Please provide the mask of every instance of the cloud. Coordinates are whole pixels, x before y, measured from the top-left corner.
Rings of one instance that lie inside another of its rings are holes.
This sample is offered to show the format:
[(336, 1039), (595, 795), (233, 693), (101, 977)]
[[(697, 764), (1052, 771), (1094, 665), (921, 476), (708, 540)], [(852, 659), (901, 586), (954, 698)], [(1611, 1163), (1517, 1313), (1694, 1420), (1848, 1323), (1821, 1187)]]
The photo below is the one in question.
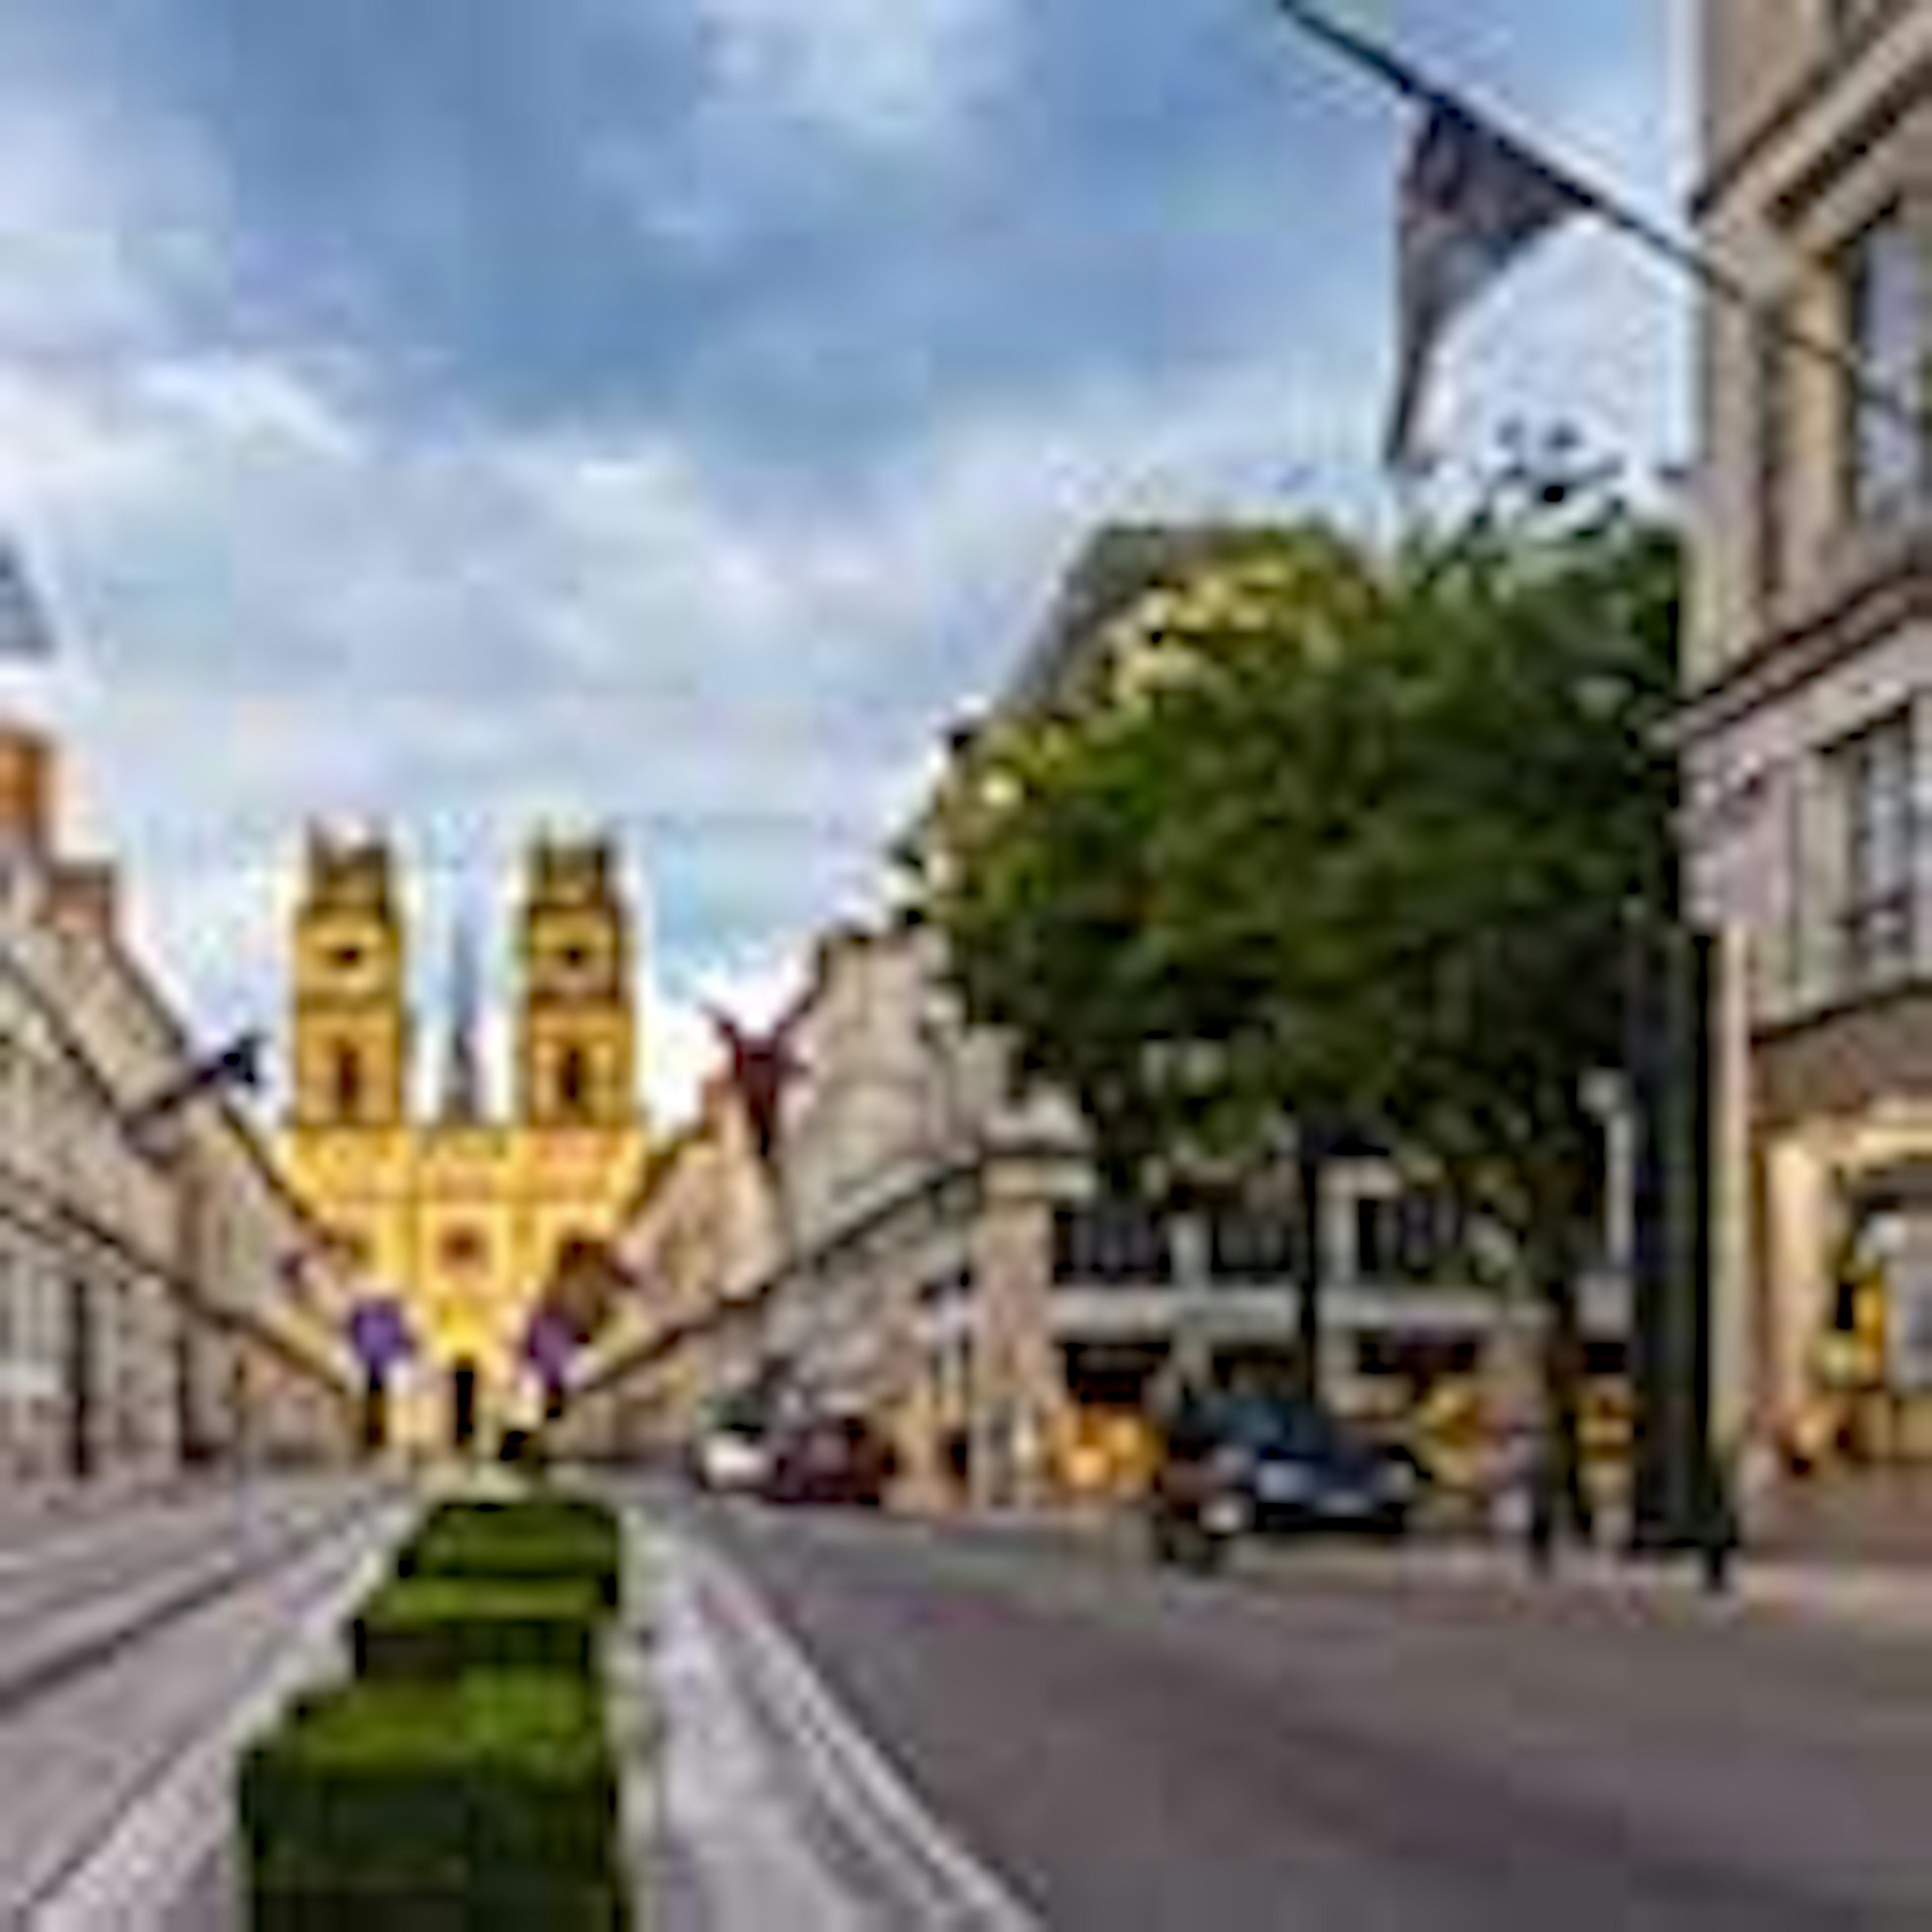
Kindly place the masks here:
[[(76, 836), (127, 849), (141, 928), (209, 1026), (278, 1010), (287, 871), (306, 815), (390, 818), (426, 874), (424, 987), (434, 988), (448, 908), (498, 909), (521, 830), (537, 815), (616, 821), (650, 885), (662, 1019), (650, 1079), (667, 1105), (702, 1062), (704, 990), (768, 987), (819, 922), (867, 902), (884, 841), (914, 808), (935, 731), (1004, 682), (1084, 532), (1105, 517), (1372, 508), (1385, 330), (1390, 117), (1348, 86), (1308, 85), (1274, 25), (1244, 36), (1215, 0), (1110, 14), (987, 0), (710, 0), (694, 9), (608, 0), (479, 10), (466, 0), (216, 10), (186, 0), (25, 1), (0, 27), (0, 507), (43, 578), (69, 650), (51, 675), (0, 676), (69, 734), (80, 788)], [(1671, 313), (1556, 250), (1458, 336), (1443, 417), (1460, 436), (1504, 395), (1567, 400), (1577, 386), (1634, 439), (1664, 438), (1676, 399), (1633, 409)], [(1619, 0), (1576, 0), (1560, 23), (1512, 8), (1478, 45), (1514, 98), (1544, 100), (1622, 171), (1658, 169), (1645, 116), (1655, 71)]]
[(256, 358), (163, 358), (46, 392), (0, 380), (0, 477), (47, 573), (69, 650), (44, 694), (83, 765), (77, 835), (129, 850), (144, 932), (207, 1013), (278, 1010), (288, 876), (304, 818), (388, 818), (442, 900), (494, 908), (521, 832), (539, 818), (615, 824), (646, 874), (659, 910), (657, 965), (674, 983), (869, 902), (885, 842), (914, 808), (934, 730), (961, 700), (998, 684), (1036, 622), (1052, 574), (1096, 515), (1160, 505), (1191, 512), (1233, 505), (1268, 476), (1283, 426), (1304, 447), (1346, 452), (1347, 412), (1280, 375), (1267, 344), (1248, 365), (1162, 393), (1102, 381), (1064, 397), (1056, 412), (937, 422), (851, 499), (808, 506), (661, 435), (397, 431), (299, 368)]
[(944, 147), (976, 116), (1004, 75), (1014, 34), (1010, 0), (820, 0), (808, 7), (790, 0), (697, 0), (697, 10), (708, 32), (712, 79), (728, 111), (764, 118), (776, 113), (892, 157)]

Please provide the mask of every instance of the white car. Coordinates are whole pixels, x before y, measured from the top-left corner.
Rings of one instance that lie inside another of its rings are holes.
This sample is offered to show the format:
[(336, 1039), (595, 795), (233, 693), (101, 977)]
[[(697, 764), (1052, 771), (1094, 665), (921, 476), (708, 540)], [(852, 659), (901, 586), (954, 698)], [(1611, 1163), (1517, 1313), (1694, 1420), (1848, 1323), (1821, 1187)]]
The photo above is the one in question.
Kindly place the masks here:
[(703, 1486), (714, 1492), (748, 1492), (759, 1491), (765, 1483), (770, 1466), (770, 1455), (764, 1442), (758, 1436), (740, 1431), (718, 1429), (700, 1437), (694, 1448), (694, 1466), (698, 1480)]

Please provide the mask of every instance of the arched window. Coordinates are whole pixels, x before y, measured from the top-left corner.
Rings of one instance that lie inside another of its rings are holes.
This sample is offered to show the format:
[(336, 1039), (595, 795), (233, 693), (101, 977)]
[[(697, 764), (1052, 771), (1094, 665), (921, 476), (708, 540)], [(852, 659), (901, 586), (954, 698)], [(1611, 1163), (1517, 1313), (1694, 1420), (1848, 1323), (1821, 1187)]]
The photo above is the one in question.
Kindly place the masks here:
[(557, 1090), (560, 1111), (566, 1118), (580, 1119), (587, 1115), (590, 1107), (591, 1082), (589, 1057), (581, 1046), (571, 1045), (564, 1048), (559, 1061)]
[(364, 1084), (362, 1056), (355, 1047), (344, 1044), (335, 1048), (332, 1064), (333, 1112), (338, 1120), (352, 1122), (358, 1119), (362, 1112)]

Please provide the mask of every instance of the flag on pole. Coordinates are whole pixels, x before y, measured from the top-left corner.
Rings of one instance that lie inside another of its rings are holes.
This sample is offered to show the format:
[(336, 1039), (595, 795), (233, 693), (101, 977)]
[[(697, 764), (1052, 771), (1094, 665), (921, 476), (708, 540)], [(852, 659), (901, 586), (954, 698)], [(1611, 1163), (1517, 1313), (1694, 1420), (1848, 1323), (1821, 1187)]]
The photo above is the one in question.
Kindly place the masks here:
[(263, 1035), (253, 1030), (242, 1035), (218, 1054), (195, 1064), (158, 1094), (126, 1114), (124, 1124), (128, 1132), (139, 1136), (202, 1096), (238, 1087), (259, 1093), (262, 1083), (262, 1056), (265, 1044)]
[(713, 1008), (708, 1014), (729, 1055), (730, 1079), (745, 1111), (760, 1160), (769, 1168), (776, 1154), (782, 1092), (787, 1078), (799, 1070), (782, 1025), (763, 1036), (748, 1034), (729, 1015)]
[(44, 659), (53, 656), (53, 635), (43, 604), (34, 590), (16, 545), (0, 536), (0, 659)]
[(1416, 438), (1431, 368), (1442, 338), (1454, 320), (1544, 235), (1592, 205), (1586, 192), (1457, 102), (1438, 95), (1430, 98), (1404, 170), (1400, 196), (1398, 246), (1398, 374), (1386, 449), (1390, 465), (1403, 471), (1417, 466)]

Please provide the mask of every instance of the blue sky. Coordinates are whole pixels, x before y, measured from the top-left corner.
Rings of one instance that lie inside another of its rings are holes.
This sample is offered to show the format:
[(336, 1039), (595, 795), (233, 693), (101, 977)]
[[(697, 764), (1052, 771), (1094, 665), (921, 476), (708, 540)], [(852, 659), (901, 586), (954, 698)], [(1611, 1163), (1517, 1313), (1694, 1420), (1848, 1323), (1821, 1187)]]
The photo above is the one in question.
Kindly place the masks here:
[[(279, 1017), (280, 924), (304, 819), (386, 818), (427, 870), (416, 948), (433, 994), (453, 908), (493, 917), (518, 836), (534, 815), (612, 822), (651, 905), (657, 1097), (674, 1105), (704, 1046), (698, 999), (771, 1000), (814, 926), (865, 904), (944, 721), (1000, 685), (1083, 530), (1108, 515), (1379, 510), (1373, 465), (1388, 358), (1388, 226), (1400, 116), (1244, 0), (52, 0), (0, 8), (0, 514), (21, 537), (64, 629), (62, 662), (0, 693), (70, 734), (81, 832), (128, 854), (142, 935), (208, 1028)], [(1446, 448), (1478, 451), (1504, 416), (1568, 413), (1643, 462), (1684, 454), (1687, 318), (1682, 294), (1609, 243), (1575, 236), (1546, 250), (1457, 338), (1431, 422)], [(1685, 76), (1664, 0), (1354, 0), (1470, 88), (1667, 215), (1683, 190)]]

